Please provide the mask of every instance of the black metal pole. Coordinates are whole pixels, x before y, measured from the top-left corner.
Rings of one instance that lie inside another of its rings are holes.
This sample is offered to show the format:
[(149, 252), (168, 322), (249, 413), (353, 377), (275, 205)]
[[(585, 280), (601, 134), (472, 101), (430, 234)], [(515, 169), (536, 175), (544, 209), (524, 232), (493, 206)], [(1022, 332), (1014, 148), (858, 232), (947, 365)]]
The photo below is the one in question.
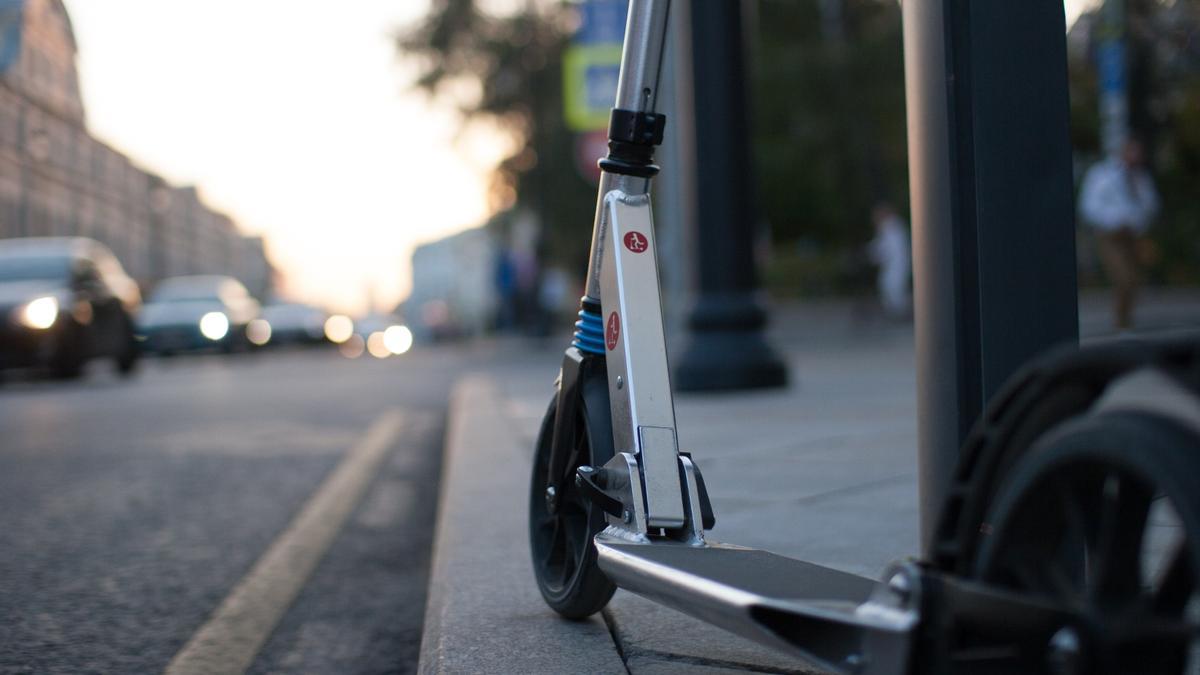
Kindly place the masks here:
[(754, 255), (757, 236), (752, 194), (752, 165), (750, 160), (741, 2), (697, 2), (691, 4), (694, 109), (696, 137), (696, 184), (698, 197), (695, 246), (697, 298), (688, 320), (689, 334), (672, 378), (678, 390), (721, 390), (781, 386), (787, 383), (787, 367), (765, 340), (766, 313), (759, 301)]
[(905, 0), (903, 7), (915, 285), (922, 543), (927, 547), (957, 459), (960, 444), (990, 397), (1022, 362), (1053, 345), (1078, 339), (1078, 327), (1064, 10), (1061, 2), (997, 2), (990, 0)]

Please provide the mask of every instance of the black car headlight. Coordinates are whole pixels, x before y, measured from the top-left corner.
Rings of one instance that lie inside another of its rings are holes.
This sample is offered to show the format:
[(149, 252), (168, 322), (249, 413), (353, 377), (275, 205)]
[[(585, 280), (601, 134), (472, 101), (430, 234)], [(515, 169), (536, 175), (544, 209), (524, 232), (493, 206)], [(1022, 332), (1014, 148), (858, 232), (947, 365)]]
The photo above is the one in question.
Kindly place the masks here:
[(212, 341), (218, 341), (224, 338), (228, 334), (230, 327), (230, 323), (228, 318), (223, 312), (213, 311), (203, 315), (199, 322), (198, 326), (201, 333), (204, 337)]
[(22, 325), (35, 330), (46, 330), (53, 326), (58, 319), (59, 309), (59, 302), (54, 296), (43, 296), (35, 299), (18, 308), (17, 317)]

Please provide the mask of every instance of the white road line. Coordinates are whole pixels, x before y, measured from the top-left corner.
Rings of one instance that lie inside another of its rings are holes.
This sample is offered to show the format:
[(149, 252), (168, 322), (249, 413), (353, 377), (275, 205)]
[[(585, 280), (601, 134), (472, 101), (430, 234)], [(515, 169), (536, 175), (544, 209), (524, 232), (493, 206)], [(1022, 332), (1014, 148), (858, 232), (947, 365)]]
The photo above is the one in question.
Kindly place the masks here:
[(283, 533), (279, 535), (246, 576), (242, 578), (209, 619), (175, 656), (165, 670), (168, 675), (207, 675), (242, 673), (247, 669), (283, 614), (292, 603), (341, 528), (362, 497), (402, 426), (403, 416), (400, 410), (391, 410), (377, 418), (360, 442), (350, 450), (335, 470), (308, 500)]

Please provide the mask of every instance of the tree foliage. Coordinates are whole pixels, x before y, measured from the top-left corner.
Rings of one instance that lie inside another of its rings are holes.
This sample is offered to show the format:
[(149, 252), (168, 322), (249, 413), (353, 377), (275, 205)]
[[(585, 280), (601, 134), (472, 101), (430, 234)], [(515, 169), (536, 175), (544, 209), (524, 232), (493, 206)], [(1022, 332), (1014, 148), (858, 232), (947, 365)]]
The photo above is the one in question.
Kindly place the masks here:
[(574, 137), (564, 124), (562, 101), (562, 58), (575, 18), (569, 5), (553, 1), (529, 1), (503, 11), (478, 0), (433, 0), (426, 15), (397, 38), (398, 49), (418, 66), (416, 86), (433, 97), (456, 103), (466, 123), (479, 118), (497, 122), (516, 137), (516, 150), (496, 167), (492, 183), (493, 204), (500, 210), (523, 206), (539, 216), (547, 258), (585, 265), (593, 209), (594, 187), (578, 175), (573, 159)]
[(870, 230), (869, 210), (879, 199), (903, 202), (907, 199), (904, 82), (899, 6), (894, 0), (844, 0), (839, 24), (830, 28), (816, 1), (766, 0), (760, 2), (755, 59), (755, 144), (763, 202), (777, 242), (809, 239), (822, 246), (839, 247), (861, 242)]
[(853, 273), (855, 255), (873, 234), (869, 211), (879, 201), (891, 201), (903, 211), (908, 198), (903, 57), (899, 3), (894, 0), (760, 0), (754, 48), (754, 95), (755, 151), (762, 211), (770, 225), (776, 253), (767, 278), (776, 293), (803, 293), (851, 290), (863, 281)]

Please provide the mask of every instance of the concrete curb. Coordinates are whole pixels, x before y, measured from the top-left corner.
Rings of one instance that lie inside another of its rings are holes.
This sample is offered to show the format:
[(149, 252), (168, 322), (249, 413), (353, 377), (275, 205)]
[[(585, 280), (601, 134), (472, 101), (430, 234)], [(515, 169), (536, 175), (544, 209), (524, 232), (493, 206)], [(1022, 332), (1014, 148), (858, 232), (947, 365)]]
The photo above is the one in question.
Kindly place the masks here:
[(599, 616), (582, 622), (563, 621), (544, 605), (533, 581), (527, 545), (524, 540), (529, 467), (532, 453), (505, 414), (505, 401), (493, 382), (485, 376), (469, 376), (458, 383), (451, 396), (441, 493), (419, 666), (420, 673), (627, 673), (609, 630)]

